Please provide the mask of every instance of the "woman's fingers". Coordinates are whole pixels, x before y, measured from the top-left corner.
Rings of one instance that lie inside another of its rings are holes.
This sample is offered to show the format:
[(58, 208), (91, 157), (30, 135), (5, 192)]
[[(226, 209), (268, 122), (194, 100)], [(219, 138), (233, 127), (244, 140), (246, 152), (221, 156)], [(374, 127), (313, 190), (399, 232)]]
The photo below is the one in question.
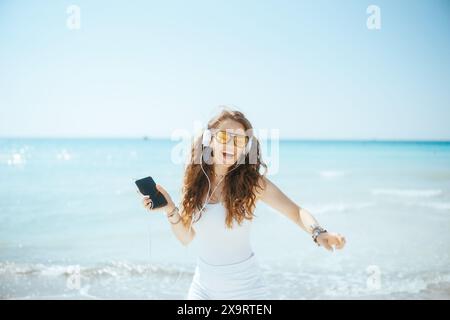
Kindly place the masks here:
[(331, 251), (334, 251), (339, 248), (338, 247), (340, 243), (340, 240), (338, 235), (336, 234), (330, 234), (328, 238), (327, 239), (329, 245), (331, 249)]
[(330, 251), (333, 251), (333, 249), (329, 240), (330, 240), (329, 235), (327, 234), (321, 234), (317, 239), (318, 243), (326, 249)]
[(144, 207), (148, 209), (152, 209), (153, 203), (151, 198), (147, 195), (145, 196), (143, 196), (143, 201), (142, 199)]
[(335, 233), (325, 233), (320, 235), (317, 239), (320, 245), (321, 245), (326, 249), (330, 251), (334, 251), (334, 249), (341, 249), (344, 247), (345, 243), (345, 239), (342, 235)]
[(328, 243), (330, 246), (334, 246), (337, 249), (341, 249), (344, 247), (345, 243), (345, 239), (342, 235), (338, 234), (333, 234), (332, 232), (327, 238)]
[(339, 241), (339, 244), (336, 245), (337, 250), (338, 249), (342, 249), (345, 245), (346, 242), (345, 237), (344, 237), (340, 235), (338, 235), (339, 239), (338, 237)]
[(329, 251), (333, 251), (332, 245), (331, 247), (326, 240), (323, 242), (323, 244), (324, 248), (328, 250)]
[(156, 187), (158, 191), (162, 193), (162, 195), (166, 198), (164, 199), (169, 200), (171, 199), (169, 194), (167, 192), (161, 185), (157, 184)]

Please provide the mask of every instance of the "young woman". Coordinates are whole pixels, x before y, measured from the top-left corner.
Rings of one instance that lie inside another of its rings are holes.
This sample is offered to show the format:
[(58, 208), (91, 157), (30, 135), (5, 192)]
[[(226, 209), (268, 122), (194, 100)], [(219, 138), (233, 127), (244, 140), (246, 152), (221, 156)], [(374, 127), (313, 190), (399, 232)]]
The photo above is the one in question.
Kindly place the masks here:
[[(195, 238), (199, 251), (195, 273), (187, 295), (187, 299), (263, 299), (268, 297), (268, 291), (259, 269), (257, 261), (250, 244), (250, 228), (254, 211), (258, 201), (262, 201), (278, 211), (311, 235), (314, 242), (328, 250), (341, 249), (345, 246), (345, 238), (339, 234), (328, 232), (322, 228), (311, 214), (290, 199), (259, 170), (266, 167), (262, 161), (259, 142), (253, 135), (252, 126), (243, 113), (237, 111), (223, 110), (217, 116), (210, 120), (202, 136), (195, 140), (191, 152), (191, 159), (186, 168), (180, 208), (175, 205), (167, 191), (161, 185), (156, 186), (169, 202), (165, 207), (156, 209), (165, 211), (173, 232), (182, 244), (187, 245)], [(142, 200), (145, 208), (152, 210), (152, 199), (145, 195)]]

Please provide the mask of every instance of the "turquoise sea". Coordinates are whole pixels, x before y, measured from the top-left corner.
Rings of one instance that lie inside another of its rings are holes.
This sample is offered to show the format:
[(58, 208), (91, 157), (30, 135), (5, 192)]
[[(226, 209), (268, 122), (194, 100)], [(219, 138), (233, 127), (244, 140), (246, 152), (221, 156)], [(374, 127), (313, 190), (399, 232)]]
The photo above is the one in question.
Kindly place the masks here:
[[(150, 213), (142, 207), (133, 180), (150, 175), (168, 190), (177, 202), (180, 198), (183, 164), (173, 162), (173, 151), (178, 142), (160, 139), (0, 139), (0, 299), (106, 299), (182, 299), (187, 292), (193, 273), (196, 259), (195, 242), (186, 248), (177, 241), (162, 213)], [(450, 142), (280, 141), (277, 155), (267, 154), (272, 163), (268, 177), (298, 204), (309, 209), (328, 230), (343, 233), (348, 241), (345, 250), (331, 253), (317, 247), (308, 235), (277, 212), (262, 204), (258, 206), (252, 232), (252, 242), (274, 299), (393, 299), (450, 298)]]

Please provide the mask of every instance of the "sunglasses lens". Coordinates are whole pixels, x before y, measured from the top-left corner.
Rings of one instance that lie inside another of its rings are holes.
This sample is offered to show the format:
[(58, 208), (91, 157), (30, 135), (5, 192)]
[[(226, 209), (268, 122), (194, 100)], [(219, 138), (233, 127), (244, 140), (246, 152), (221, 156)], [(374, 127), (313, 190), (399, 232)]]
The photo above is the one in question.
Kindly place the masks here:
[(248, 141), (248, 137), (244, 135), (234, 135), (230, 134), (226, 131), (218, 131), (215, 136), (216, 136), (217, 141), (222, 144), (227, 144), (231, 137), (232, 138), (233, 138), (234, 145), (241, 148), (245, 147)]
[(217, 131), (216, 137), (219, 143), (224, 144), (226, 144), (228, 142), (229, 138), (229, 136), (227, 132), (225, 131), (219, 131), (218, 133)]
[(241, 148), (245, 147), (246, 143), (247, 145), (248, 137), (246, 136), (238, 135), (240, 136), (235, 136), (235, 138), (234, 142), (236, 146)]

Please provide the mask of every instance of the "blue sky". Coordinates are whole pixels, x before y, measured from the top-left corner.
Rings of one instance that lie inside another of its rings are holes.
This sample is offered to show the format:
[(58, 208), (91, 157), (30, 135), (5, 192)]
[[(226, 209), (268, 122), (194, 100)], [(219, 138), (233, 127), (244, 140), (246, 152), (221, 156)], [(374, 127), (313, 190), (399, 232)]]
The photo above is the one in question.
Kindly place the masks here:
[[(256, 128), (280, 130), (281, 138), (321, 139), (450, 139), (450, 5), (448, 1), (230, 1), (10, 1), (0, 1), (0, 136), (53, 137), (111, 137), (170, 136), (175, 129), (193, 130), (195, 122), (206, 122), (220, 104), (234, 105), (246, 113)], [(366, 8), (373, 3), (381, 8), (381, 30), (368, 30)], [(66, 9), (73, 3), (81, 8), (81, 30), (68, 30)]]

